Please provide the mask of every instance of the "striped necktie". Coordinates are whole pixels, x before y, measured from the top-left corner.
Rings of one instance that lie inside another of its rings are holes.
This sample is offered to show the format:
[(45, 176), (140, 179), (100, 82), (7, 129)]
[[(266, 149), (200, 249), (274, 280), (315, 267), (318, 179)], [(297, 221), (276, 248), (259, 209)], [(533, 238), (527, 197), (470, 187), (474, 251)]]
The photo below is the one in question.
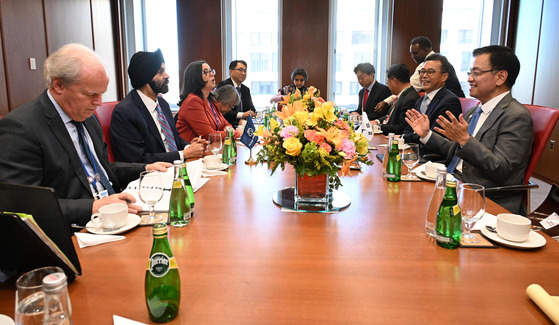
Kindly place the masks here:
[[(101, 184), (110, 195), (115, 194), (115, 192), (113, 188), (102, 169), (100, 164), (97, 159), (93, 154), (89, 147), (82, 122), (72, 121), (70, 123), (74, 124), (78, 132), (79, 145), (83, 154), (87, 157), (87, 162), (82, 162), (82, 164), (87, 163), (93, 168), (95, 175), (88, 175), (88, 178), (93, 176), (91, 183), (95, 189), (96, 187), (96, 181), (99, 180)], [(84, 165), (85, 173), (88, 174), (86, 170)]]
[(158, 121), (160, 125), (165, 138), (165, 141), (169, 149), (169, 152), (173, 152), (178, 151), (174, 136), (170, 126), (166, 118), (163, 114), (159, 104), (157, 104), (156, 108)]

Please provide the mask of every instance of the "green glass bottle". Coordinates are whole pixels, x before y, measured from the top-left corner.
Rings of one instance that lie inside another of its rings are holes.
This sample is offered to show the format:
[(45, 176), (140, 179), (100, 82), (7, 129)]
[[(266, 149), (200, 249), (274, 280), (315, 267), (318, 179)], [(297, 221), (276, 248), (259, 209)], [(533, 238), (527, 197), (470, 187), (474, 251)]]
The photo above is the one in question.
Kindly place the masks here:
[(160, 323), (168, 322), (175, 318), (179, 312), (181, 293), (180, 277), (178, 267), (167, 238), (167, 225), (161, 223), (153, 225), (153, 243), (148, 266), (145, 278), (145, 297), (150, 319), (155, 322)]
[(188, 174), (187, 168), (187, 164), (185, 161), (182, 165), (182, 174), (183, 180), (187, 193), (189, 201), (189, 204), (192, 210), (192, 215), (194, 211), (193, 211), (195, 203), (194, 194), (193, 188)]
[(232, 145), (231, 140), (230, 133), (226, 131), (225, 133), (225, 137), (222, 154), (222, 160), (224, 164), (230, 165), (234, 164), (231, 162), (232, 156)]
[(234, 133), (234, 129), (231, 128), (230, 133), (231, 142), (232, 146), (232, 154), (231, 158), (232, 164), (236, 164), (237, 156), (237, 148)]
[(447, 180), (446, 185), (446, 191), (438, 212), (436, 220), (436, 239), (439, 246), (450, 249), (458, 248), (460, 242), (462, 229), (462, 221), (460, 209), (457, 200), (456, 188), (457, 184), (456, 180)]
[(385, 176), (387, 180), (392, 182), (396, 182), (400, 181), (401, 173), (401, 167), (402, 163), (398, 143), (399, 139), (393, 139), (392, 144), (391, 150), (390, 150), (387, 162), (386, 168), (386, 172)]
[(192, 211), (189, 198), (184, 183), (182, 173), (182, 161), (177, 159), (174, 163), (174, 175), (173, 186), (171, 192), (171, 196), (169, 204), (169, 218), (170, 224), (174, 227), (183, 227), (189, 224), (191, 219)]

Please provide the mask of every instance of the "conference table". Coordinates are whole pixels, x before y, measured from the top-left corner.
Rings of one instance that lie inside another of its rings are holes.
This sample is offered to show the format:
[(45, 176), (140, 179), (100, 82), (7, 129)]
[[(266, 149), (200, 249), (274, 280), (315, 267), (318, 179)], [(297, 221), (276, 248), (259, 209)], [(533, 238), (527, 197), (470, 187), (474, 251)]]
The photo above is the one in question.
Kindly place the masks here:
[[(443, 249), (432, 239), (424, 234), (425, 214), (434, 183), (424, 181), (391, 183), (383, 179), (381, 163), (371, 154), (376, 163), (342, 178), (342, 191), (351, 197), (351, 204), (344, 210), (333, 213), (308, 213), (285, 211), (273, 203), (272, 196), (280, 189), (294, 186), (294, 170), (289, 167), (272, 175), (265, 165), (248, 166), (243, 163), (249, 156), (247, 148), (239, 146), (237, 164), (228, 168), (228, 175), (212, 177), (196, 194), (195, 215), (190, 225), (183, 228), (169, 228), (169, 240), (180, 270), (182, 295), (179, 315), (170, 323), (179, 324), (440, 324), (546, 324), (552, 322), (524, 292), (529, 284), (538, 283), (551, 294), (559, 295), (559, 243), (544, 234), (547, 244), (541, 248), (531, 250), (475, 248)], [(83, 272), (69, 287), (74, 324), (112, 324), (113, 314), (150, 324), (144, 298), (144, 279), (152, 242), (151, 227), (138, 227), (124, 234), (124, 240), (81, 249), (77, 248)], [(0, 290), (0, 314), (13, 315), (13, 290)], [(488, 199), (487, 211), (494, 214), (506, 211)], [(376, 144), (386, 142), (385, 137), (376, 135), (372, 142)]]

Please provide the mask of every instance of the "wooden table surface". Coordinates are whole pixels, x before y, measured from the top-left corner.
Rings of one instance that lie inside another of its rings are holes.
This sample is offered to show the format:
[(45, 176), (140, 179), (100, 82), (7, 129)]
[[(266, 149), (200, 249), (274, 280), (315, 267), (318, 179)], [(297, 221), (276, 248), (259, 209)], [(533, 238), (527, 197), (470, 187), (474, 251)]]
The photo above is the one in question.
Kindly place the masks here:
[[(529, 284), (538, 283), (552, 295), (559, 295), (559, 243), (546, 236), (547, 243), (542, 249), (530, 250), (465, 248), (449, 250), (438, 247), (424, 232), (425, 212), (434, 184), (429, 182), (387, 182), (382, 178), (381, 165), (375, 157), (375, 164), (342, 179), (342, 190), (351, 196), (351, 205), (343, 211), (329, 214), (284, 212), (272, 202), (272, 196), (277, 190), (294, 185), (293, 169), (279, 170), (271, 177), (265, 166), (247, 166), (248, 150), (240, 146), (237, 166), (230, 167), (228, 176), (214, 177), (196, 193), (196, 208), (193, 223), (182, 229), (170, 228), (169, 240), (180, 269), (182, 296), (179, 316), (171, 323), (180, 324), (471, 324), (545, 324), (551, 322), (524, 292)], [(144, 278), (152, 241), (151, 227), (139, 227), (125, 233), (125, 240), (77, 250), (84, 273), (69, 286), (75, 324), (112, 324), (112, 314), (150, 324), (144, 298)], [(13, 315), (14, 290), (0, 290), (0, 314)], [(494, 214), (505, 211), (488, 200), (487, 210)], [(384, 138), (376, 136), (373, 142), (384, 142)]]

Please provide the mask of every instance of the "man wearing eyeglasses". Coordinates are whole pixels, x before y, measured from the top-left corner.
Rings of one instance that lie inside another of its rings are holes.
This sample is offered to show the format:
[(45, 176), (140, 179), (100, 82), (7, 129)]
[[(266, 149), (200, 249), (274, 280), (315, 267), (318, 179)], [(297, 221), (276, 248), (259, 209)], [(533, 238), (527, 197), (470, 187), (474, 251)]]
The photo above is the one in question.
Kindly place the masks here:
[[(476, 49), (473, 53), (475, 60), (469, 74), (470, 95), (480, 100), (481, 104), (469, 110), (465, 115), (457, 118), (448, 112), (445, 112), (449, 119), (439, 115), (435, 131), (447, 137), (445, 138), (430, 130), (430, 118), (414, 109), (407, 112), (407, 121), (419, 136), (425, 147), (447, 155), (448, 171), (464, 182), (481, 184), (487, 188), (522, 184), (531, 153), (533, 140), (533, 127), (530, 111), (512, 97), (510, 92), (519, 73), (521, 63), (510, 48), (494, 45)], [(488, 197), (513, 213), (525, 214), (525, 208), (522, 203), (522, 191), (513, 191), (508, 193), (496, 192), (486, 193)]]
[(230, 78), (229, 78), (218, 83), (217, 89), (225, 85), (232, 85), (238, 92), (241, 99), (240, 103), (232, 108), (233, 109), (224, 115), (226, 119), (233, 127), (237, 127), (241, 119), (245, 119), (250, 115), (255, 118), (256, 114), (256, 111), (254, 106), (249, 88), (242, 84), (246, 79), (247, 75), (247, 65), (245, 61), (241, 60), (233, 60), (229, 66), (229, 70)]
[(128, 69), (129, 78), (134, 89), (121, 101), (116, 106), (111, 116), (110, 134), (111, 142), (116, 161), (149, 163), (157, 161), (173, 162), (175, 160), (199, 157), (203, 155), (207, 141), (200, 138), (194, 138), (190, 145), (179, 136), (168, 102), (158, 94), (164, 94), (168, 92), (169, 75), (167, 74), (163, 56), (159, 48), (154, 52), (139, 51), (132, 56)]
[[(421, 80), (425, 95), (417, 101), (414, 108), (419, 112), (427, 116), (431, 126), (431, 130), (439, 126), (437, 119), (440, 115), (447, 111), (457, 118), (462, 113), (460, 101), (455, 94), (448, 90), (445, 84), (448, 78), (448, 73), (450, 64), (445, 56), (438, 54), (433, 54), (426, 58), (424, 66), (420, 71)], [(424, 160), (436, 161), (445, 159), (446, 155), (441, 155), (436, 151), (428, 149), (421, 145), (420, 152)], [(402, 135), (406, 143), (416, 143), (421, 144), (419, 135), (408, 125)]]

